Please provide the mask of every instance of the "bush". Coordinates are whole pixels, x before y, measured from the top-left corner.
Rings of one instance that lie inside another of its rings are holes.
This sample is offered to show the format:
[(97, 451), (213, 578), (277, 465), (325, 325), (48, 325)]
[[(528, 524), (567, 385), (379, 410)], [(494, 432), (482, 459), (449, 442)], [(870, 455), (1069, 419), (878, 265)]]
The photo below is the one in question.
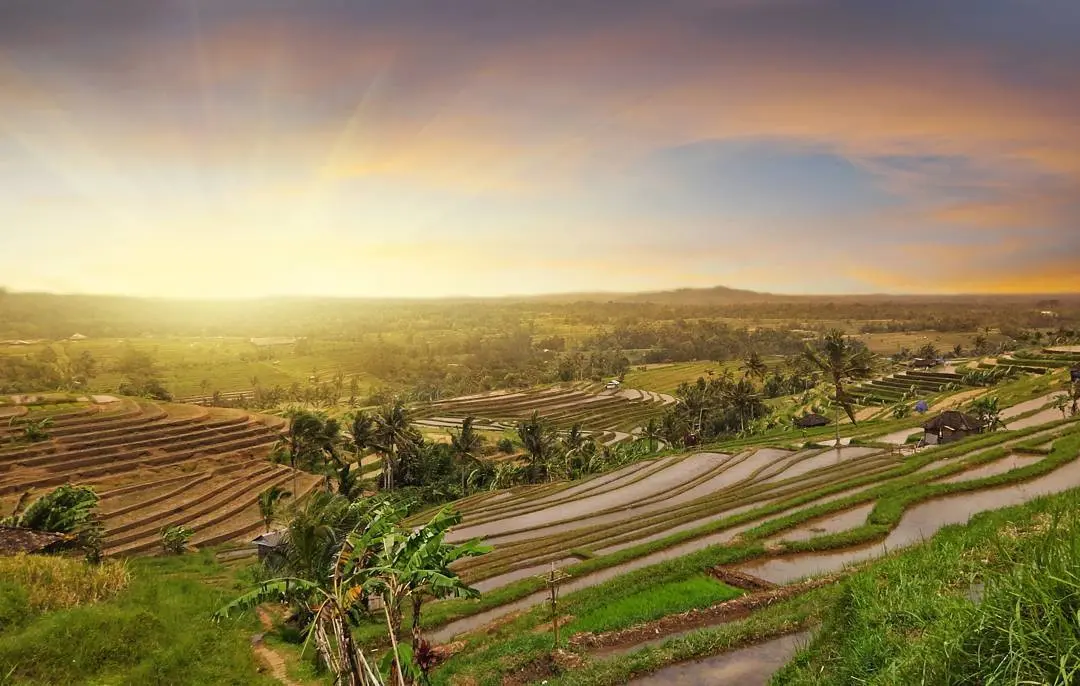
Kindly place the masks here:
[(33, 502), (20, 515), (11, 517), (0, 523), (42, 531), (60, 533), (76, 533), (93, 524), (95, 512), (100, 499), (91, 487), (83, 485), (62, 485)]
[(195, 532), (183, 526), (170, 526), (162, 531), (161, 536), (163, 549), (168, 553), (173, 554), (183, 554), (185, 551), (190, 540), (194, 535)]
[(513, 441), (509, 438), (504, 437), (498, 441), (497, 446), (498, 450), (502, 453), (507, 454), (511, 454), (515, 452), (515, 447)]

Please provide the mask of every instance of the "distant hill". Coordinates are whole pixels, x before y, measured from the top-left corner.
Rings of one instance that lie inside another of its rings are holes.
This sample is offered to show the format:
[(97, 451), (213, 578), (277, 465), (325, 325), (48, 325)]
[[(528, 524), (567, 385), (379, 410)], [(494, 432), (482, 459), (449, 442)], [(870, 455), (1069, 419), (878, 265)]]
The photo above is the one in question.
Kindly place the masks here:
[(542, 294), (528, 297), (527, 300), (564, 303), (573, 302), (600, 302), (649, 303), (679, 305), (731, 305), (780, 301), (793, 299), (801, 296), (789, 296), (718, 286), (707, 288), (685, 288), (663, 291), (633, 292), (596, 292), (553, 294)]
[(866, 303), (901, 302), (906, 303), (960, 302), (981, 303), (1028, 303), (1035, 305), (1047, 301), (1065, 303), (1080, 303), (1080, 294), (917, 294), (889, 294), (877, 293), (855, 294), (778, 294), (718, 286), (702, 288), (683, 288), (670, 290), (628, 293), (610, 292), (591, 292), (541, 295), (510, 299), (560, 303), (589, 302), (643, 303), (678, 306), (725, 306), (770, 303), (851, 303), (855, 302)]

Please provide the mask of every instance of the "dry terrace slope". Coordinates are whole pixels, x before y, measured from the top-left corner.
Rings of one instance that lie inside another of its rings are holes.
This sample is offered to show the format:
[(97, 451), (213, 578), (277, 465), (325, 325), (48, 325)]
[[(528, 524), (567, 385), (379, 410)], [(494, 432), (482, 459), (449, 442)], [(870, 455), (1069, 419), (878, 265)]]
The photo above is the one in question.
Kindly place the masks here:
[(15, 441), (23, 425), (18, 420), (0, 430), (0, 498), (6, 511), (26, 490), (40, 493), (64, 483), (90, 484), (101, 497), (100, 511), (106, 528), (105, 548), (108, 554), (134, 554), (157, 552), (162, 527), (181, 524), (195, 530), (194, 545), (211, 545), (249, 536), (262, 526), (256, 502), (259, 492), (274, 484), (305, 492), (316, 484), (317, 478), (266, 461), (284, 426), (280, 419), (232, 410), (153, 402), (141, 399), (98, 398), (108, 403), (82, 403), (53, 414), (48, 440), (29, 444)]

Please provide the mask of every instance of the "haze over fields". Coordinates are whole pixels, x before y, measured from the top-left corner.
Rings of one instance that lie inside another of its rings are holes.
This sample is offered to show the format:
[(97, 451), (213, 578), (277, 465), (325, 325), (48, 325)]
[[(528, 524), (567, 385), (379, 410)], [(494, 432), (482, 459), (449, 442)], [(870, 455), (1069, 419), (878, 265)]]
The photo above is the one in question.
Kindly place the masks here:
[(1080, 291), (1080, 79), (1080, 4), (1072, 0), (735, 0), (499, 2), (492, 0), (366, 2), (211, 0), (7, 0), (0, 9), (0, 283), (14, 290), (221, 298), (280, 294), (387, 297), (658, 290), (721, 285), (776, 293), (1048, 293)]

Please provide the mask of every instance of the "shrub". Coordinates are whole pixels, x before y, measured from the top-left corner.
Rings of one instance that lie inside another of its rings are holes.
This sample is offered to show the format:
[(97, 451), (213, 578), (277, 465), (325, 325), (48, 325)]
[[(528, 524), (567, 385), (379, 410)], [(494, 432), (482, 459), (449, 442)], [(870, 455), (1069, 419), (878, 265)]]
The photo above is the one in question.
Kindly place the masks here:
[(22, 431), (22, 437), (24, 441), (32, 443), (45, 441), (50, 438), (48, 431), (52, 422), (51, 418), (45, 418), (36, 421), (32, 420), (26, 421)]
[(182, 526), (171, 526), (164, 529), (161, 533), (161, 537), (163, 549), (168, 553), (173, 554), (183, 554), (185, 551), (190, 540), (194, 535), (194, 531)]
[(83, 485), (62, 485), (33, 502), (19, 515), (14, 515), (0, 523), (42, 531), (61, 533), (77, 533), (93, 523), (99, 498), (91, 487)]
[(512, 440), (510, 438), (504, 437), (498, 441), (497, 446), (498, 450), (502, 453), (507, 454), (511, 454), (515, 452), (515, 447)]

